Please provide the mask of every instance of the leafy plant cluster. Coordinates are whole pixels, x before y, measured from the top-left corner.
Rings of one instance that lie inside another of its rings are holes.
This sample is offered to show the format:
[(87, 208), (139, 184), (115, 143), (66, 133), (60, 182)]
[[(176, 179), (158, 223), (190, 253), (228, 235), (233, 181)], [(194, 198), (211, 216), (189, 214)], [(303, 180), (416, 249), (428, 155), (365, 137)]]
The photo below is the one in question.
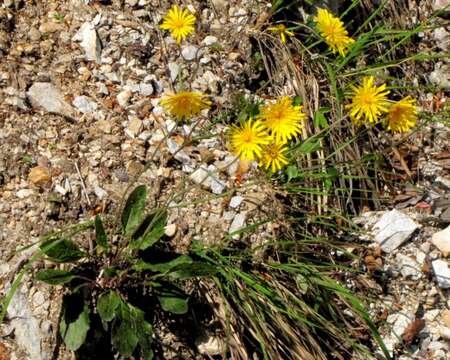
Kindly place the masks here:
[[(155, 209), (148, 214), (145, 209), (146, 205), (147, 191), (145, 186), (138, 186), (128, 197), (121, 216), (121, 226), (117, 229), (106, 229), (100, 217), (96, 216), (93, 226), (95, 230), (95, 241), (93, 252), (87, 252), (80, 248), (72, 239), (56, 237), (46, 241), (39, 248), (45, 260), (64, 267), (41, 270), (36, 274), (36, 278), (51, 285), (63, 285), (67, 291), (63, 303), (62, 314), (59, 328), (61, 336), (67, 348), (74, 351), (79, 350), (87, 340), (88, 332), (100, 322), (102, 326), (94, 330), (110, 337), (112, 346), (123, 356), (127, 358), (138, 351), (143, 359), (153, 359), (152, 342), (153, 328), (150, 320), (153, 309), (149, 308), (151, 303), (159, 303), (160, 309), (173, 314), (185, 314), (188, 310), (189, 297), (179, 285), (180, 281), (191, 277), (213, 273), (213, 269), (206, 263), (186, 255), (179, 255), (173, 252), (159, 253), (159, 258), (169, 258), (169, 261), (149, 261), (153, 252), (157, 252), (157, 243), (164, 235), (168, 212), (164, 209)], [(133, 305), (128, 299), (137, 287), (140, 294), (148, 294), (146, 302), (148, 306), (141, 307)], [(100, 321), (95, 321), (98, 316)]]

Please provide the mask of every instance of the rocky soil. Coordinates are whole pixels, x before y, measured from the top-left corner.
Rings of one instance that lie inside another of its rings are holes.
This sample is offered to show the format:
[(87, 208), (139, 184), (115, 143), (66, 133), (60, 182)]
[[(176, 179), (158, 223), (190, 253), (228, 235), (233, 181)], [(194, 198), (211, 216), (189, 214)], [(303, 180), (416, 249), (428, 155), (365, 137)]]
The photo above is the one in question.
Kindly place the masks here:
[[(55, 2), (4, 0), (0, 6), (0, 204), (0, 290), (6, 294), (15, 275), (34, 248), (16, 251), (36, 242), (42, 234), (91, 218), (97, 213), (114, 214), (126, 188), (140, 175), (138, 182), (151, 188), (153, 201), (171, 208), (166, 234), (178, 251), (184, 252), (194, 240), (212, 244), (231, 234), (238, 241), (239, 231), (263, 218), (278, 219), (282, 217), (282, 208), (265, 179), (253, 179), (251, 169), (245, 169), (228, 150), (224, 138), (223, 110), (234, 103), (237, 90), (248, 88), (255, 74), (249, 33), (264, 21), (269, 1), (235, 0), (189, 1), (188, 8), (198, 17), (199, 31), (179, 48), (167, 34), (158, 29), (161, 18), (170, 6), (169, 2), (154, 0), (67, 0)], [(415, 147), (417, 181), (400, 187), (395, 197), (395, 210), (364, 214), (360, 221), (370, 232), (368, 239), (373, 245), (364, 259), (369, 287), (380, 300), (373, 302), (373, 314), (379, 318), (386, 344), (401, 359), (447, 359), (450, 351), (449, 253), (450, 231), (450, 130), (443, 125), (433, 124), (422, 128), (411, 142)], [(8, 322), (0, 326), (0, 359), (45, 359), (70, 357), (57, 345), (56, 332), (61, 292), (26, 278), (8, 310)], [(191, 83), (193, 89), (210, 94), (214, 102), (212, 109), (201, 118), (201, 127), (190, 123), (179, 127), (165, 115), (158, 103), (162, 94), (175, 88), (180, 82)], [(429, 82), (450, 88), (449, 62), (442, 59), (429, 68)], [(448, 29), (444, 27), (421, 35), (424, 43), (435, 42), (442, 51), (448, 51), (449, 38)], [(257, 246), (276, 233), (279, 221), (263, 225), (246, 246)], [(201, 343), (194, 356), (191, 349), (166, 350), (167, 358), (206, 356), (215, 350)], [(443, 91), (437, 98), (425, 93), (420, 105), (427, 110), (448, 100)], [(166, 334), (162, 341), (168, 349), (178, 341)], [(383, 284), (374, 280), (373, 273), (388, 276)], [(411, 333), (411, 339), (405, 347), (400, 340)], [(186, 139), (198, 139), (180, 149)], [(45, 263), (35, 263), (36, 268), (43, 268)]]

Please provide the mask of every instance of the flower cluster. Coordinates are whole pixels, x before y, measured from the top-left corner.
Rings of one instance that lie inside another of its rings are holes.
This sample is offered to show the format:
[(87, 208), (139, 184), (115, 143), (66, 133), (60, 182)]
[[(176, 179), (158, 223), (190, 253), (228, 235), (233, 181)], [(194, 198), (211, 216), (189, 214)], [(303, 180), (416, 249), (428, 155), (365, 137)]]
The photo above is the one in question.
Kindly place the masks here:
[(232, 126), (230, 133), (230, 139), (232, 151), (243, 160), (258, 160), (259, 165), (264, 168), (275, 172), (281, 169), (289, 163), (286, 155), (288, 142), (300, 134), (302, 126), (302, 122), (306, 117), (301, 111), (303, 106), (294, 105), (289, 97), (283, 97), (274, 103), (267, 104), (260, 109), (260, 112), (256, 119), (250, 119), (240, 126)]
[(351, 103), (346, 106), (350, 113), (351, 120), (358, 126), (367, 123), (375, 124), (379, 122), (382, 116), (386, 114), (384, 124), (387, 129), (395, 133), (407, 132), (417, 123), (417, 110), (415, 105), (415, 101), (408, 96), (397, 102), (390, 101), (387, 97), (390, 93), (385, 84), (378, 86), (375, 83), (375, 78), (372, 76), (368, 76), (363, 79), (362, 85), (358, 86), (351, 85), (351, 95), (350, 97)]

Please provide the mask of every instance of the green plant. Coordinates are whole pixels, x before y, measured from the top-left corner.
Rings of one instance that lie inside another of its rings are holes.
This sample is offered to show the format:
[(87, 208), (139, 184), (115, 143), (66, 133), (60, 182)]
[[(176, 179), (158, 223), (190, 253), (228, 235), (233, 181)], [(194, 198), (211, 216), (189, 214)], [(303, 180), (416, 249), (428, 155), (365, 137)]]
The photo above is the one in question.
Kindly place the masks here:
[[(157, 249), (157, 242), (163, 237), (167, 218), (167, 211), (163, 209), (153, 209), (149, 214), (145, 211), (147, 194), (145, 186), (137, 186), (128, 197), (121, 216), (121, 223), (119, 227), (105, 227), (99, 215), (88, 226), (95, 229), (95, 242), (92, 246), (92, 251), (86, 251), (68, 236), (52, 236), (40, 245), (39, 255), (49, 262), (62, 266), (38, 271), (36, 275), (37, 279), (51, 285), (63, 285), (66, 290), (62, 306), (59, 332), (67, 348), (76, 351), (84, 345), (89, 331), (109, 337), (112, 345), (122, 356), (127, 357), (139, 351), (143, 359), (153, 358), (152, 345), (152, 331), (151, 314), (158, 308), (134, 304), (130, 301), (134, 293), (145, 294), (146, 303), (159, 304), (160, 309), (178, 315), (185, 314), (188, 310), (189, 297), (182, 288), (182, 280), (195, 276), (213, 274), (215, 271), (203, 261), (195, 260), (189, 256)], [(149, 260), (156, 251), (159, 258), (170, 259), (166, 261)]]

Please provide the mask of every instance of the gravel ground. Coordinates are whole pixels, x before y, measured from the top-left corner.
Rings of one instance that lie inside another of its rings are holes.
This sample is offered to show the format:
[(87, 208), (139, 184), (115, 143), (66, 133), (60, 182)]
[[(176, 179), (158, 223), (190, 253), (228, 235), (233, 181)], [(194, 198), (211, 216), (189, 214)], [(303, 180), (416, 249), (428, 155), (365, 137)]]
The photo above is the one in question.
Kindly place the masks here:
[[(176, 124), (165, 115), (158, 103), (162, 94), (173, 89), (181, 81), (190, 81), (193, 89), (205, 92), (213, 97), (214, 105), (202, 118), (205, 127), (233, 102), (237, 90), (249, 87), (255, 74), (251, 58), (251, 46), (248, 33), (264, 21), (267, 8), (267, 1), (245, 0), (189, 1), (189, 8), (199, 19), (199, 31), (181, 46), (181, 52), (167, 33), (159, 31), (157, 26), (170, 3), (152, 0), (100, 1), (67, 0), (55, 2), (4, 0), (0, 9), (0, 131), (0, 287), (5, 291), (16, 271), (32, 249), (17, 255), (15, 250), (35, 242), (41, 234), (87, 219), (98, 213), (113, 214), (127, 186), (140, 173), (139, 183), (148, 185), (155, 203), (168, 203), (171, 208), (167, 233), (177, 251), (185, 252), (194, 239), (212, 245), (227, 235), (263, 219), (279, 219), (264, 225), (249, 240), (248, 246), (257, 246), (276, 234), (283, 213), (273, 189), (264, 179), (252, 180), (252, 170), (241, 176), (244, 165), (236, 162), (224, 143), (224, 124), (215, 125), (207, 135), (212, 135), (178, 151), (185, 138), (205, 135), (191, 124), (172, 130)], [(448, 254), (437, 246), (433, 236), (450, 224), (450, 171), (449, 129), (434, 124), (419, 132), (411, 143), (415, 146), (417, 181), (413, 189), (405, 185), (395, 195), (396, 207), (420, 226), (399, 248), (384, 254), (375, 246), (366, 255), (365, 267), (374, 259), (376, 265), (369, 271), (390, 274), (384, 288), (368, 275), (367, 280), (382, 301), (374, 302), (373, 312), (393, 327), (383, 326), (384, 338), (402, 359), (410, 352), (415, 359), (447, 359), (450, 351), (448, 286), (438, 283), (436, 276), (436, 260), (448, 263)], [(54, 344), (61, 292), (26, 279), (8, 312), (9, 323), (1, 326), (0, 358), (31, 359), (71, 358)], [(168, 359), (202, 357), (178, 342), (172, 333), (161, 331), (163, 352)], [(430, 81), (448, 87), (448, 63), (442, 60), (429, 69)], [(426, 325), (411, 339), (411, 345), (401, 347), (394, 333), (401, 337), (416, 319), (424, 319)], [(444, 27), (427, 36), (444, 50), (449, 36)], [(430, 95), (422, 100), (422, 106), (435, 106), (436, 100)], [(385, 213), (366, 215), (374, 223)], [(44, 263), (36, 263), (36, 268), (44, 267)], [(446, 101), (442, 93), (438, 101)], [(361, 221), (370, 229), (369, 221)], [(143, 168), (150, 161), (149, 169)]]

